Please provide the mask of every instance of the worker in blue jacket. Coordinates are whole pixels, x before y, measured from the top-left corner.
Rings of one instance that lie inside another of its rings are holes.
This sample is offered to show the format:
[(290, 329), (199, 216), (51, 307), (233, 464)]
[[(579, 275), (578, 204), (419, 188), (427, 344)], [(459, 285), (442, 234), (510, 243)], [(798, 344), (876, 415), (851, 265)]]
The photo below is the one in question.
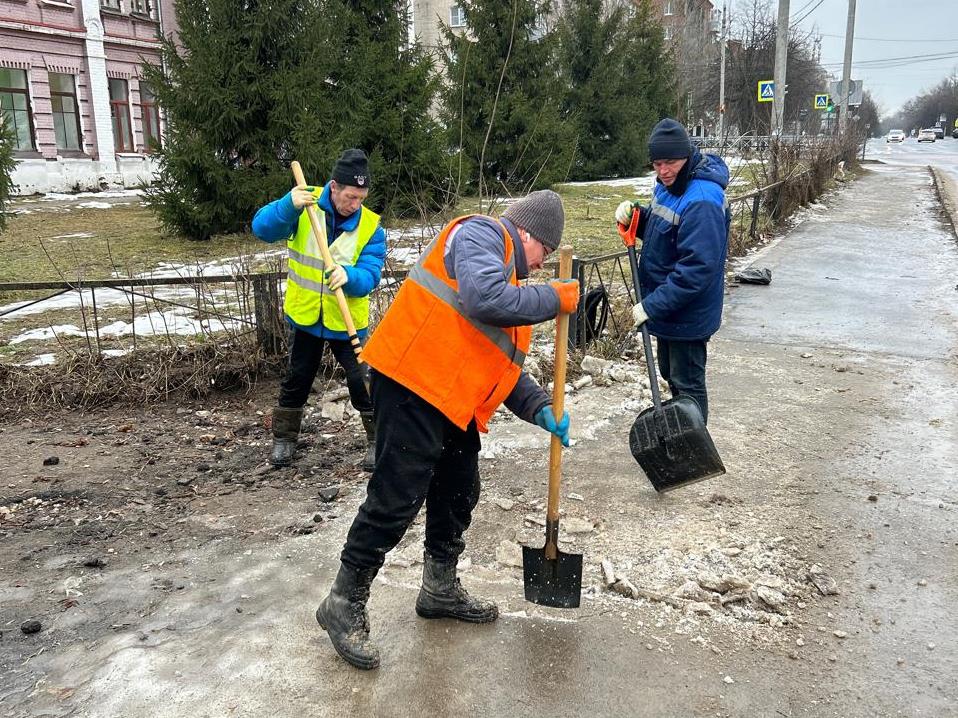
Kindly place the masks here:
[(649, 332), (657, 338), (659, 370), (674, 396), (691, 396), (698, 404), (706, 421), (708, 417), (706, 378), (707, 342), (720, 326), (724, 295), (724, 276), (731, 216), (725, 194), (729, 179), (728, 167), (720, 157), (701, 153), (694, 148), (684, 126), (666, 117), (654, 127), (649, 140), (649, 154), (657, 177), (652, 203), (648, 207), (626, 200), (617, 207), (615, 218), (620, 225), (629, 225), (634, 208), (641, 212), (637, 235), (642, 238), (639, 271), (641, 301), (632, 308), (636, 327), (648, 322)]
[[(371, 472), (375, 459), (375, 426), (365, 370), (358, 362), (346, 331), (346, 325), (334, 293), (339, 288), (343, 289), (350, 315), (361, 341), (366, 337), (369, 321), (369, 295), (379, 284), (386, 253), (386, 238), (379, 216), (362, 205), (369, 192), (370, 178), (367, 156), (361, 149), (348, 149), (337, 161), (325, 187), (299, 187), (261, 208), (254, 217), (252, 227), (253, 234), (267, 242), (286, 241), (289, 255), (284, 311), (292, 329), (289, 365), (272, 418), (273, 444), (270, 460), (276, 466), (286, 466), (293, 462), (305, 404), (322, 359), (324, 345), (328, 345), (337, 361), (344, 369), (352, 405), (360, 413), (367, 437), (367, 448), (361, 466)], [(325, 226), (333, 266), (326, 266), (313, 235), (305, 208), (313, 204)]]

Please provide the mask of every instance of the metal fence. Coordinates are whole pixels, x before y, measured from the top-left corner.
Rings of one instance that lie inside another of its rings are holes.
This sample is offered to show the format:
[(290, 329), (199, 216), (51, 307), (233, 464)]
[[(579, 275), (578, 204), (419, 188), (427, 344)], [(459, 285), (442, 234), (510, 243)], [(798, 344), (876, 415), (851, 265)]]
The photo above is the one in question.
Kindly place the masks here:
[[(112, 353), (173, 342), (182, 327), (176, 325), (177, 318), (164, 312), (170, 308), (189, 318), (188, 333), (198, 341), (232, 341), (248, 343), (251, 349), (274, 355), (285, 350), (288, 332), (282, 309), (284, 270), (232, 274), (118, 278), (98, 280), (16, 282), (0, 283), (0, 297), (13, 292), (31, 294), (33, 298), (14, 303), (0, 311), (0, 318), (44, 312), (59, 311), (58, 317), (76, 321), (81, 339), (78, 345), (67, 348), (63, 324), (59, 329), (48, 321), (37, 321), (36, 326), (47, 330), (62, 351), (82, 351), (95, 356), (108, 356)], [(405, 270), (384, 270), (382, 283), (371, 298), (371, 316), (376, 319), (385, 311), (406, 274)], [(121, 335), (127, 347), (123, 350), (111, 348), (112, 339)], [(113, 324), (106, 325), (107, 316), (114, 322), (123, 315), (122, 333), (118, 335)], [(71, 298), (59, 307), (49, 305), (66, 296)], [(68, 324), (69, 334), (76, 334)]]
[[(176, 307), (190, 314), (200, 340), (221, 341), (224, 334), (235, 340), (245, 341), (258, 351), (277, 353), (285, 350), (287, 330), (281, 307), (283, 271), (206, 276), (146, 277), (94, 280), (0, 283), (0, 296), (10, 292), (45, 292), (44, 296), (25, 301), (0, 312), (0, 318), (19, 312), (23, 313), (69, 292), (77, 293), (75, 307), (83, 327), (80, 333), (90, 354), (98, 356), (110, 355), (103, 334), (104, 294), (111, 293), (108, 312), (116, 317), (117, 291), (122, 295), (134, 350), (138, 349), (138, 319), (148, 318), (151, 325), (141, 331), (140, 340), (147, 334), (173, 343), (169, 326), (152, 326), (159, 306)], [(599, 339), (612, 342), (614, 348), (623, 349), (631, 327), (631, 314), (625, 310), (636, 302), (626, 250), (573, 260), (573, 276), (579, 280), (581, 296), (578, 312), (571, 318), (569, 335), (570, 347), (584, 351)], [(779, 195), (768, 196), (783, 185), (804, 175), (807, 171), (728, 200), (732, 217), (730, 236), (731, 255), (739, 253), (761, 232), (760, 223), (775, 214)], [(387, 309), (406, 274), (406, 270), (386, 268), (381, 284), (371, 297), (371, 328)]]

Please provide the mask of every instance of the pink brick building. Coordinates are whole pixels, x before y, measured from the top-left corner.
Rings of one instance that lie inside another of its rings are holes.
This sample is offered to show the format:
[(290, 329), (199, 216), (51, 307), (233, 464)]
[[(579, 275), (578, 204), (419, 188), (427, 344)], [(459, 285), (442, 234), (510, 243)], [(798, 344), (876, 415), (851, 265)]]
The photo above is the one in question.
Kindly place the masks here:
[(18, 164), (13, 177), (20, 194), (113, 186), (131, 187), (152, 178), (151, 143), (162, 142), (162, 121), (148, 86), (141, 79), (143, 62), (160, 63), (158, 36), (176, 33), (173, 0), (0, 0), (0, 104), (6, 122), (15, 129)]

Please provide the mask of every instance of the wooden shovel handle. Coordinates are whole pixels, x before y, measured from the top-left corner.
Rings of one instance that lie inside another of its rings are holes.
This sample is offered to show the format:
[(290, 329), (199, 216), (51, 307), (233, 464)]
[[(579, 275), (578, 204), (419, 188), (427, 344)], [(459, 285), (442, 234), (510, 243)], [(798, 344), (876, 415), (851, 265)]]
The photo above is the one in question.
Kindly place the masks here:
[[(544, 548), (545, 556), (548, 560), (555, 560), (557, 556), (557, 549), (562, 446), (561, 440), (553, 434), (550, 447), (549, 482), (548, 492), (546, 542)], [(556, 319), (556, 335), (554, 357), (554, 381), (552, 403), (553, 412), (557, 422), (561, 420), (564, 410), (565, 388), (567, 361), (569, 321), (569, 314), (560, 312)], [(564, 246), (560, 248), (559, 279), (570, 279), (572, 270), (572, 246)]]
[[(329, 269), (336, 265), (331, 255), (328, 245), (325, 223), (319, 219), (314, 205), (308, 205), (306, 209), (313, 234), (317, 241), (325, 267)], [(362, 346), (355, 328), (343, 290), (339, 287), (334, 293), (347, 330), (347, 334), (351, 343), (354, 352), (358, 358), (362, 350)], [(303, 187), (307, 185), (300, 163), (294, 160), (290, 163), (295, 182), (298, 187)]]

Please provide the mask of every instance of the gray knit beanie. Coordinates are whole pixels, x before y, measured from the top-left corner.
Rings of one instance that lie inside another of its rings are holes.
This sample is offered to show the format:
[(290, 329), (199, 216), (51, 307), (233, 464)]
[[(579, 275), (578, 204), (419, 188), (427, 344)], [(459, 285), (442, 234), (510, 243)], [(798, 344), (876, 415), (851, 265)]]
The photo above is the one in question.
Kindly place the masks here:
[(564, 223), (564, 212), (561, 199), (557, 193), (551, 190), (540, 190), (531, 193), (509, 206), (502, 216), (528, 232), (535, 239), (552, 250), (556, 250), (560, 244)]

